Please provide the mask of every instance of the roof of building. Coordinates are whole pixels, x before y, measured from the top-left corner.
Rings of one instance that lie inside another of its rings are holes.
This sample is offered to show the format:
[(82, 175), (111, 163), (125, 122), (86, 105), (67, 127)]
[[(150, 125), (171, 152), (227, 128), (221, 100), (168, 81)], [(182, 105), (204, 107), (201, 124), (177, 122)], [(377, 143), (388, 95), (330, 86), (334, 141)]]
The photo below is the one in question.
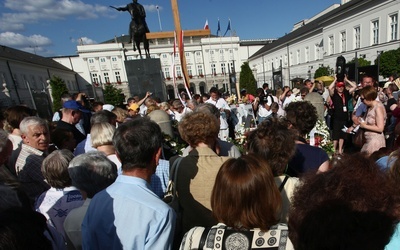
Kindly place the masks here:
[(331, 22), (333, 19), (340, 18), (339, 15), (344, 14), (348, 11), (350, 11), (356, 6), (360, 3), (365, 4), (363, 3), (371, 2), (371, 0), (367, 1), (359, 0), (352, 0), (316, 18), (291, 32), (269, 44), (266, 45), (251, 56), (249, 59), (253, 59), (267, 52), (276, 48), (287, 44), (293, 40), (297, 38), (301, 38), (305, 34), (310, 34), (315, 32), (317, 33), (321, 33), (321, 30), (326, 26), (327, 22)]
[[(253, 39), (251, 40), (240, 40), (240, 46), (248, 46), (261, 45), (265, 45), (270, 43), (276, 40), (277, 39)], [(101, 42), (100, 44), (115, 43), (115, 42), (124, 43), (129, 43), (129, 35), (123, 35), (119, 36), (116, 36), (112, 39)], [(211, 33), (210, 37), (212, 38), (216, 38), (219, 36), (213, 35)], [(167, 38), (163, 38), (161, 39), (165, 39)]]
[(45, 67), (57, 69), (67, 71), (72, 71), (72, 70), (57, 62), (50, 58), (48, 58), (37, 55), (19, 50), (15, 49), (2, 45), (0, 45), (0, 58), (3, 58), (7, 60), (12, 60), (26, 63), (31, 64), (39, 65)]

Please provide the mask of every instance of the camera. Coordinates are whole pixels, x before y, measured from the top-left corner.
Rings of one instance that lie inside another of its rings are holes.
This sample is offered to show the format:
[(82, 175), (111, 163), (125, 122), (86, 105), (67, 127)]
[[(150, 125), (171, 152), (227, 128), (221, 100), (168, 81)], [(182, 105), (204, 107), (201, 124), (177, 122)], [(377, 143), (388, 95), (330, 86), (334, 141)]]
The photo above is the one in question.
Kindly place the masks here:
[(258, 102), (262, 105), (263, 105), (267, 103), (268, 103), (268, 95), (263, 95), (259, 97), (260, 101)]
[(345, 70), (346, 61), (345, 58), (343, 56), (338, 56), (336, 62), (336, 74), (337, 80), (338, 82), (342, 82), (344, 81), (345, 73), (346, 75)]

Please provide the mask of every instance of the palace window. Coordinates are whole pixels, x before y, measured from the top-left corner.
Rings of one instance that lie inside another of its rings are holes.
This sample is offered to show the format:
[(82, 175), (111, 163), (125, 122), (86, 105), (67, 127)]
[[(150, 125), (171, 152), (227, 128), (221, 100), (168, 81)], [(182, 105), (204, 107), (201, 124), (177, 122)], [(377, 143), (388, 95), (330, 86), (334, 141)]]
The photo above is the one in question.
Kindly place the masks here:
[(346, 50), (346, 32), (344, 31), (340, 33), (341, 37), (341, 52), (345, 52)]
[(390, 41), (393, 41), (398, 39), (398, 14), (395, 14), (390, 16)]
[(372, 31), (372, 45), (375, 45), (379, 43), (379, 20), (374, 20), (376, 21), (372, 21), (371, 25)]
[(115, 74), (115, 75), (117, 82), (121, 82), (121, 79), (120, 72), (116, 71)]
[(109, 82), (110, 82), (110, 80), (108, 72), (105, 72), (104, 75), (104, 79), (106, 83)]
[(354, 47), (355, 49), (359, 49), (360, 48), (361, 38), (361, 31), (359, 26), (358, 26), (354, 28), (354, 40), (355, 42)]

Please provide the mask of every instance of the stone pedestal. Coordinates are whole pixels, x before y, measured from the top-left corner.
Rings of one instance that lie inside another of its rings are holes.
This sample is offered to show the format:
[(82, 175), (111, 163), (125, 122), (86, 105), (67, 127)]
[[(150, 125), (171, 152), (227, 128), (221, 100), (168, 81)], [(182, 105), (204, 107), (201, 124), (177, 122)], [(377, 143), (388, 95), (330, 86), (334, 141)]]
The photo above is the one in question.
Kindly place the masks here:
[(129, 86), (129, 90), (132, 97), (133, 96), (137, 95), (142, 99), (145, 95), (148, 90), (153, 93), (152, 97), (159, 97), (163, 101), (167, 101), (167, 96), (166, 89), (161, 68), (161, 64), (160, 59), (148, 58), (150, 59), (145, 59), (133, 60), (125, 61), (125, 66), (127, 74)]

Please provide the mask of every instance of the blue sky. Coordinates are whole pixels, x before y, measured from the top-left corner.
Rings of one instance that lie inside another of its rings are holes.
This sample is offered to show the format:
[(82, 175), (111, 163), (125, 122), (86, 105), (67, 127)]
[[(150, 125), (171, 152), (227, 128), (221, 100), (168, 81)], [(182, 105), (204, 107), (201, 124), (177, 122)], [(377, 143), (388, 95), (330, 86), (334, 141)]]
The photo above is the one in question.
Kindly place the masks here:
[[(75, 55), (77, 45), (80, 39), (86, 44), (97, 43), (128, 33), (128, 26), (130, 19), (128, 12), (118, 12), (108, 6), (125, 6), (131, 0), (1, 0), (0, 7), (0, 44), (45, 56), (56, 56)], [(202, 29), (207, 19), (212, 34), (216, 34), (218, 18), (220, 19), (221, 30), (222, 34), (226, 31), (229, 19), (231, 19), (231, 29), (242, 39), (278, 38), (290, 32), (294, 23), (310, 18), (316, 14), (334, 4), (340, 4), (340, 0), (203, 0), (178, 0), (182, 30)], [(147, 16), (147, 21), (150, 31), (160, 31), (160, 26), (156, 6), (159, 6), (159, 12), (163, 31), (174, 31), (172, 10), (170, 0), (138, 0), (146, 8)]]

